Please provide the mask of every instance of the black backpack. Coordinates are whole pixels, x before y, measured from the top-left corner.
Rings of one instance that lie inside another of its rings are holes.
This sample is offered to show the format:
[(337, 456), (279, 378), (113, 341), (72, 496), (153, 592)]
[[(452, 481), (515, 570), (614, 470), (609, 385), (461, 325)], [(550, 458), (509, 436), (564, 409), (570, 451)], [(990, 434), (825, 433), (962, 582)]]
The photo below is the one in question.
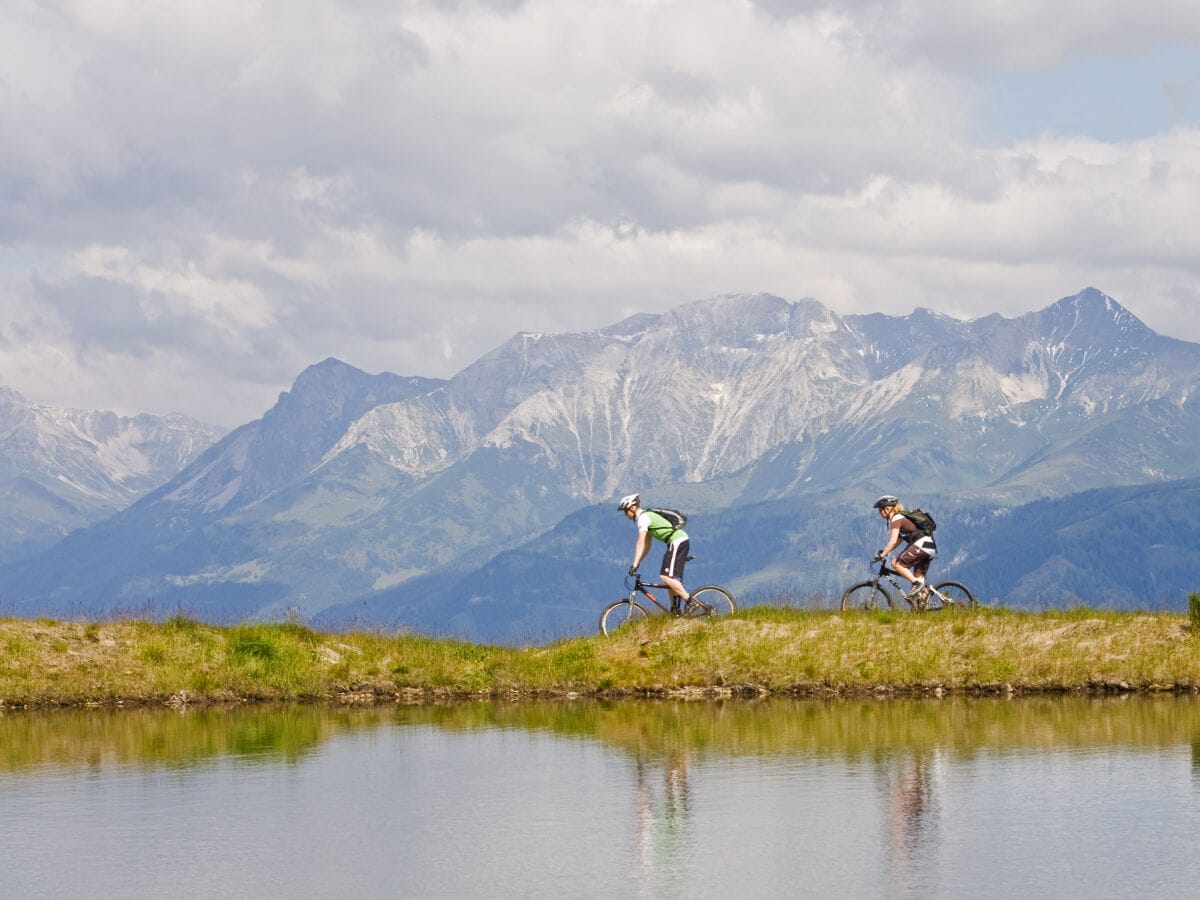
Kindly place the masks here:
[(655, 507), (647, 510), (658, 514), (667, 520), (675, 531), (683, 528), (687, 522), (687, 518), (686, 514), (676, 509)]
[(909, 519), (923, 535), (931, 536), (936, 529), (937, 525), (933, 518), (928, 512), (916, 508), (908, 510), (905, 510), (903, 515)]

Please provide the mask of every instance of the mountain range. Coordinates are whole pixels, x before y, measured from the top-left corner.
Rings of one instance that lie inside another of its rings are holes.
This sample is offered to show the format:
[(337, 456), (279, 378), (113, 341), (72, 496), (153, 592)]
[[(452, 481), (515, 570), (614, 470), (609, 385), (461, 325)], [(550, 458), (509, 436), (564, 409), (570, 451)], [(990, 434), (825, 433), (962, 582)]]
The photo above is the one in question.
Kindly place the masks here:
[(15, 390), (0, 387), (0, 562), (7, 562), (45, 550), (76, 528), (106, 519), (171, 478), (223, 435), (219, 429), (181, 415), (123, 417), (111, 412), (59, 408), (33, 403)]
[[(0, 592), (20, 614), (175, 613), (225, 620), (297, 614), (323, 624), (379, 624), (504, 640), (550, 637), (592, 627), (601, 604), (619, 594), (634, 535), (610, 500), (630, 490), (689, 510), (697, 560), (688, 582), (722, 581), (742, 597), (813, 602), (864, 573), (863, 562), (882, 542), (878, 523), (862, 512), (884, 491), (937, 504), (948, 546), (938, 564), (977, 577), (1004, 602), (1076, 603), (1083, 570), (1065, 549), (1060, 563), (1027, 556), (1017, 566), (990, 568), (1018, 520), (1021, 540), (1056, 521), (1053, 509), (1034, 520), (1020, 511), (1086, 492), (1108, 492), (1094, 503), (1139, 503), (1112, 490), (1169, 485), (1198, 477), (1200, 346), (1156, 334), (1112, 298), (1090, 288), (1028, 315), (961, 321), (923, 309), (906, 316), (839, 316), (815, 300), (790, 301), (764, 294), (719, 296), (583, 334), (518, 334), (449, 380), (369, 374), (332, 359), (310, 367), (263, 417), (232, 432), (131, 505), (0, 571)], [(1136, 589), (1105, 593), (1104, 602), (1127, 604)]]

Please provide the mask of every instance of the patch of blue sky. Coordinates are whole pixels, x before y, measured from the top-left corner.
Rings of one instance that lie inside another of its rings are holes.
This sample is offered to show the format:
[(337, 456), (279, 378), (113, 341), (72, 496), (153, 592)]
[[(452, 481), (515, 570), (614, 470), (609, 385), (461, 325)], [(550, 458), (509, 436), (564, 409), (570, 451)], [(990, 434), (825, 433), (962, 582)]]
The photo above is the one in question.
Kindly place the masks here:
[(16, 245), (7, 245), (0, 241), (0, 271), (9, 270), (16, 272), (27, 272), (35, 270), (47, 271), (60, 263), (60, 256), (49, 249), (34, 247), (26, 244)]
[(1089, 57), (1072, 60), (1048, 69), (1002, 72), (981, 79), (980, 125), (985, 141), (1002, 143), (1043, 136), (1084, 136), (1108, 142), (1132, 141), (1200, 121), (1200, 48), (1193, 46), (1163, 46), (1143, 55), (1124, 57)]

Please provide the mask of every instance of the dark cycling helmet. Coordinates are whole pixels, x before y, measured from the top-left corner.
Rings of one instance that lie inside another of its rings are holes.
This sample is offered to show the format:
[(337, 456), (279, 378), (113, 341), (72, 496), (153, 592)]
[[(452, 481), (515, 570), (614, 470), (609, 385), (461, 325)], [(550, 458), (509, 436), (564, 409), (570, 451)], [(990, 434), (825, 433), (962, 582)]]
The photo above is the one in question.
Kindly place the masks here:
[(625, 511), (641, 502), (638, 494), (634, 493), (621, 498), (618, 505), (619, 510)]
[(884, 495), (877, 499), (873, 505), (874, 509), (881, 509), (898, 504), (899, 502), (898, 498), (890, 495)]

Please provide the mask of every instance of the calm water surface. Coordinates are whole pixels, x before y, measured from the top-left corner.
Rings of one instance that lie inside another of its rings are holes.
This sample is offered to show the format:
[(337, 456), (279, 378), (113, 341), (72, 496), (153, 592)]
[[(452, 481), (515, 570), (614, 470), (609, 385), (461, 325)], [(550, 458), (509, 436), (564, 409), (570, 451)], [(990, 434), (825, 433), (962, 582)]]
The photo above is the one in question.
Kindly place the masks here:
[(900, 897), (1193, 897), (1200, 882), (1200, 702), (1186, 698), (821, 702), (467, 704), (443, 707), (360, 709), (305, 707), (224, 710), (9, 713), (0, 716), (0, 897)]

